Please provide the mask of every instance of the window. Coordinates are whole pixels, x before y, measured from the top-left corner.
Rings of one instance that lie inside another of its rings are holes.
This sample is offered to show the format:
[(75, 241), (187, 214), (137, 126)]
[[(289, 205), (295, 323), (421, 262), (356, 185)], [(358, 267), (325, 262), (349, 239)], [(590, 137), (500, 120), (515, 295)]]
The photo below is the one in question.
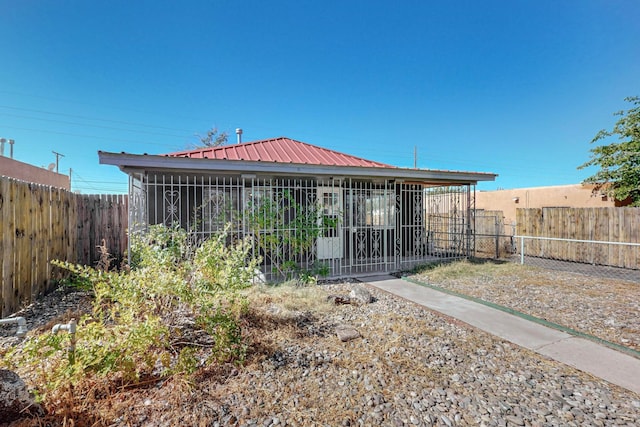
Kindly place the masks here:
[(211, 231), (223, 229), (227, 223), (235, 219), (235, 212), (233, 200), (235, 199), (233, 192), (215, 188), (205, 188), (203, 193), (202, 216), (204, 231)]
[(265, 201), (272, 200), (272, 191), (271, 187), (266, 186), (264, 187), (260, 187), (246, 188), (244, 194), (244, 207), (250, 209), (263, 205)]
[(366, 225), (378, 227), (390, 227), (394, 226), (395, 206), (395, 200), (392, 193), (387, 190), (371, 190), (369, 196), (366, 201), (367, 221)]
[(272, 231), (280, 226), (284, 221), (283, 215), (285, 211), (281, 208), (281, 200), (278, 199), (278, 193), (268, 186), (257, 187), (245, 188), (244, 194), (243, 217), (245, 230), (254, 232), (263, 231)]
[(350, 213), (352, 218), (352, 225), (361, 227), (366, 226), (378, 228), (390, 228), (395, 226), (395, 198), (393, 190), (377, 189), (354, 189), (349, 192)]

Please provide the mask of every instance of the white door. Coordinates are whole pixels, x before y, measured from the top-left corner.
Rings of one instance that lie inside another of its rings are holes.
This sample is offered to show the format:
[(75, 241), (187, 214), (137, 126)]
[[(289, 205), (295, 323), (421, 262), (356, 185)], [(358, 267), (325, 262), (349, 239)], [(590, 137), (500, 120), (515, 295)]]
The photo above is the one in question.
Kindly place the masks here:
[(341, 230), (342, 198), (342, 189), (338, 187), (317, 187), (317, 194), (320, 212), (318, 223), (321, 228), (320, 234), (317, 240), (317, 259), (333, 259), (342, 258), (343, 247)]

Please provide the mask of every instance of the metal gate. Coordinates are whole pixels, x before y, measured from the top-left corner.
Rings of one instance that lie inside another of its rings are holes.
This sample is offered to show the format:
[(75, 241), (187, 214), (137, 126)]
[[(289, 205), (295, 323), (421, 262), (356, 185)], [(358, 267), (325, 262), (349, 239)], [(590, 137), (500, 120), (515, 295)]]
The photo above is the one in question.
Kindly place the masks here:
[(351, 182), (349, 187), (345, 191), (345, 223), (344, 232), (346, 239), (345, 243), (347, 250), (344, 274), (358, 274), (379, 271), (394, 271), (396, 263), (394, 248), (394, 244), (396, 237), (396, 203), (395, 190), (392, 184), (374, 186), (370, 183), (363, 183)]

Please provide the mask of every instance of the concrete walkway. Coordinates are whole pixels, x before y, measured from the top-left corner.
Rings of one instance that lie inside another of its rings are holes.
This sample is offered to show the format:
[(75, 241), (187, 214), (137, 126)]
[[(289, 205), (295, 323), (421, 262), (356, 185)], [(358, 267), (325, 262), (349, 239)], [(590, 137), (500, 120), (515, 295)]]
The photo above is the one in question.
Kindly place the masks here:
[(634, 392), (640, 394), (640, 360), (631, 356), (585, 339), (574, 336), (481, 304), (387, 275), (377, 275), (358, 278), (363, 282), (431, 309), (460, 320), (472, 326), (553, 359), (571, 366)]

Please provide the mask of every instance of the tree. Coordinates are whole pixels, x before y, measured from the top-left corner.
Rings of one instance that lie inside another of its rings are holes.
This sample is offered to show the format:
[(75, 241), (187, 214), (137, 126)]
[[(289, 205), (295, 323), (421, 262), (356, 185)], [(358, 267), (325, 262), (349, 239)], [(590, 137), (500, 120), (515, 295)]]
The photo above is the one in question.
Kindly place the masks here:
[(607, 145), (602, 145), (591, 149), (591, 159), (577, 168), (581, 169), (591, 166), (599, 166), (601, 170), (584, 180), (584, 182), (596, 184), (594, 191), (600, 191), (621, 201), (630, 198), (633, 206), (640, 206), (640, 97), (625, 97), (625, 101), (632, 103), (632, 107), (626, 111), (620, 111), (613, 114), (620, 117), (611, 130), (600, 130), (590, 143), (595, 143), (617, 135), (619, 142), (613, 142)]
[(196, 145), (195, 148), (208, 148), (215, 147), (226, 144), (228, 140), (228, 134), (225, 132), (220, 132), (219, 134), (217, 127), (214, 126), (205, 133), (207, 134), (203, 136), (199, 134), (196, 134), (199, 140), (199, 144)]

